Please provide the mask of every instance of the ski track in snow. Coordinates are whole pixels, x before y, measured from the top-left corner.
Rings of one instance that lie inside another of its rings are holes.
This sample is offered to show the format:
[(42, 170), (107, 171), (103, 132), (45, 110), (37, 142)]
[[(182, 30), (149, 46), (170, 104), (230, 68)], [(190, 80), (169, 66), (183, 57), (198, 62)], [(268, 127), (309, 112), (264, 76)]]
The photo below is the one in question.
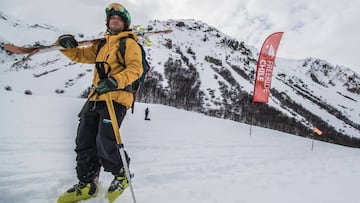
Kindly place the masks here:
[[(129, 111), (121, 129), (121, 134), (126, 149), (131, 157), (131, 170), (135, 175), (133, 181), (134, 191), (138, 202), (149, 203), (169, 202), (178, 203), (215, 203), (219, 202), (234, 203), (278, 202), (307, 203), (336, 203), (341, 202), (354, 203), (358, 202), (358, 185), (360, 181), (359, 149), (356, 149), (315, 141), (313, 152), (310, 147), (313, 140), (253, 126), (251, 138), (249, 135), (250, 127), (236, 122), (207, 117), (198, 113), (182, 111), (171, 107), (137, 103), (134, 115)], [(78, 121), (76, 116), (84, 101), (83, 99), (51, 97), (28, 96), (2, 91), (2, 98), (0, 125), (1, 130), (0, 157), (1, 161), (0, 170), (0, 203), (18, 203), (29, 202), (33, 203), (56, 202), (57, 196), (76, 183), (74, 141)], [(102, 171), (100, 177), (100, 192), (97, 198), (82, 202), (106, 202), (103, 197), (112, 179), (111, 175)], [(128, 188), (116, 202), (133, 202)], [(150, 107), (150, 121), (144, 121), (144, 109)]]

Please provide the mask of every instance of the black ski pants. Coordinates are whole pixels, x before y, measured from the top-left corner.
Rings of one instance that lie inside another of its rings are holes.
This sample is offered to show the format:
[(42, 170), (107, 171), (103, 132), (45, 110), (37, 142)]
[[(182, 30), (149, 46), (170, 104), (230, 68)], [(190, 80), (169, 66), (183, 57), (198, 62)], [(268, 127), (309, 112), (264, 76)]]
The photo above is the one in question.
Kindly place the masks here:
[[(101, 165), (106, 172), (110, 172), (114, 175), (119, 175), (120, 171), (123, 166), (121, 159), (119, 150), (117, 146), (116, 140), (110, 120), (110, 118), (105, 101), (89, 101), (84, 108), (84, 110), (80, 116), (80, 120), (77, 132), (75, 153), (77, 154), (76, 161), (76, 170), (78, 179), (82, 182), (88, 183), (94, 181), (99, 175)], [(126, 114), (126, 107), (115, 102), (114, 103), (114, 108), (119, 127), (120, 127), (123, 120)], [(127, 154), (125, 152), (128, 164), (130, 160)]]

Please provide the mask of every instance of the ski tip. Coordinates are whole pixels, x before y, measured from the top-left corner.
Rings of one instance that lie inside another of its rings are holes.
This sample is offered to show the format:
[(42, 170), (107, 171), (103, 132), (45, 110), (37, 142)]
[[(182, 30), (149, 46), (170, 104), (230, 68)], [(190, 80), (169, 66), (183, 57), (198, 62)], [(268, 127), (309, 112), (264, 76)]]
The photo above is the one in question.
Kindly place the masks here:
[(20, 47), (15, 45), (9, 44), (3, 44), (3, 47), (6, 51), (17, 54), (28, 54), (32, 52), (38, 48), (32, 47)]

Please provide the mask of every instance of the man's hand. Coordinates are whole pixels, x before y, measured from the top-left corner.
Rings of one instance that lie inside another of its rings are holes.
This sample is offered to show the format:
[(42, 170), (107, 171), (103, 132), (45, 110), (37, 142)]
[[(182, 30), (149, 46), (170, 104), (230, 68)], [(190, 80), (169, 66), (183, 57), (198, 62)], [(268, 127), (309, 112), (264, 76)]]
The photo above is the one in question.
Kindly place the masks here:
[(64, 48), (76, 48), (78, 46), (78, 42), (75, 39), (73, 35), (65, 34), (67, 35), (63, 35), (59, 36), (57, 41), (56, 44), (58, 44)]
[(101, 95), (102, 94), (115, 90), (116, 90), (118, 85), (116, 80), (112, 77), (111, 77), (104, 79), (100, 80), (97, 84), (96, 92)]

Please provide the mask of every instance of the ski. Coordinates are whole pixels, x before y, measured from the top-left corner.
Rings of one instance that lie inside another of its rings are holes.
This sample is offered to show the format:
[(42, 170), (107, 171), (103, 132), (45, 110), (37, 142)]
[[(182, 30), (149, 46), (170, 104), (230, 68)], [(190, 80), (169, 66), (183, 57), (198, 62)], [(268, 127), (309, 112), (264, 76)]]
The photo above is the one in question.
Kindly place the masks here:
[(162, 30), (152, 31), (147, 31), (136, 33), (137, 35), (141, 36), (155, 34), (168, 34), (172, 32), (172, 30), (170, 29), (166, 30)]
[[(11, 44), (3, 44), (3, 48), (7, 51), (16, 54), (27, 54), (29, 55), (24, 58), (26, 60), (31, 56), (35, 54), (58, 50), (62, 49), (64, 48), (59, 45), (55, 44), (49, 45), (39, 45), (26, 47), (22, 46), (18, 46)], [(160, 30), (156, 31), (144, 31), (136, 32), (136, 34), (143, 37), (144, 36), (154, 34), (167, 34), (172, 32), (172, 30)], [(86, 46), (101, 40), (105, 38), (96, 38), (94, 39), (79, 41), (78, 42), (79, 46)]]
[[(51, 45), (39, 45), (27, 47), (18, 46), (10, 44), (3, 44), (3, 48), (7, 51), (16, 54), (29, 54), (42, 53), (50, 51), (58, 50), (63, 49), (60, 45), (53, 44)], [(82, 46), (89, 45), (97, 41), (102, 39), (103, 38), (100, 38), (96, 39), (80, 41), (78, 42), (80, 46)]]

